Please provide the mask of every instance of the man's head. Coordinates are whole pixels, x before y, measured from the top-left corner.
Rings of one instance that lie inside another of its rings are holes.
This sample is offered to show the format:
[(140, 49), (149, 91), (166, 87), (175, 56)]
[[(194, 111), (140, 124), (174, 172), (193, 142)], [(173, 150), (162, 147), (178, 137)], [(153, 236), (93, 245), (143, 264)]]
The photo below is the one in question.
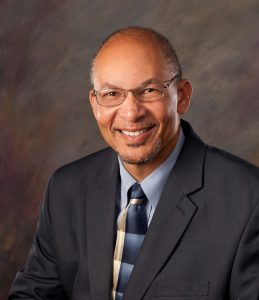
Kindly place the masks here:
[(128, 28), (120, 29), (114, 32), (105, 39), (101, 44), (95, 55), (92, 60), (90, 72), (90, 77), (92, 85), (94, 81), (94, 68), (96, 59), (99, 53), (105, 45), (106, 47), (108, 43), (113, 41), (114, 38), (119, 38), (123, 36), (125, 37), (132, 38), (135, 40), (145, 41), (145, 38), (147, 38), (158, 44), (163, 55), (168, 62), (168, 65), (172, 67), (172, 70), (179, 74), (179, 79), (182, 80), (182, 71), (180, 63), (177, 55), (172, 45), (168, 39), (156, 31), (150, 28), (140, 27), (130, 27)]
[[(181, 79), (181, 68), (175, 52), (168, 40), (151, 29), (135, 27), (131, 27), (116, 32), (106, 39), (97, 53), (93, 61), (91, 74), (93, 87), (89, 95), (93, 111), (101, 132), (107, 143), (118, 153), (124, 164), (145, 167), (149, 166), (150, 172), (165, 160), (175, 146), (178, 138), (179, 132), (180, 115), (186, 112), (189, 106), (192, 88), (189, 82)], [(115, 103), (112, 99), (118, 98), (120, 89), (129, 91), (121, 94), (121, 102)], [(109, 106), (109, 102), (104, 102), (104, 97), (111, 101), (112, 105), (119, 104), (114, 106)], [(156, 92), (158, 89), (156, 96), (152, 98), (151, 94)], [(156, 101), (144, 101), (149, 99)]]

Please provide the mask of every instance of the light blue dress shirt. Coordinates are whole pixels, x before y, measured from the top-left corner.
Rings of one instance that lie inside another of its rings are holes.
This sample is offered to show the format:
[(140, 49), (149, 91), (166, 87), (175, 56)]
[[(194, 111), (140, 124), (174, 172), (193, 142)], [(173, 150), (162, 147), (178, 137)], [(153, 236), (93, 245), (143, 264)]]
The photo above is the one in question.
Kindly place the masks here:
[[(173, 168), (177, 160), (183, 146), (185, 139), (182, 129), (180, 129), (180, 134), (176, 146), (172, 152), (166, 160), (156, 169), (149, 175), (140, 182), (139, 182), (148, 200), (146, 208), (147, 209), (148, 225), (149, 225), (151, 221), (159, 200), (164, 187), (169, 175)], [(120, 210), (127, 206), (128, 199), (127, 198), (127, 194), (129, 189), (133, 184), (137, 182), (127, 171), (119, 158), (119, 162), (121, 182), (121, 189), (119, 203)]]

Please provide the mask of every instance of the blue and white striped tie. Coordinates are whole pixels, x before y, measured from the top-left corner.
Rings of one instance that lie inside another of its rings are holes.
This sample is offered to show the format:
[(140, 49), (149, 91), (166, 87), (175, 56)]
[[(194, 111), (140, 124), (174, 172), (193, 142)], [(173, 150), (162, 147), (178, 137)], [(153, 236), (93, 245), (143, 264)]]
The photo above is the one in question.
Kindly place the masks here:
[(117, 237), (114, 254), (114, 259), (113, 282), (112, 299), (118, 300), (122, 299), (125, 288), (137, 259), (140, 249), (146, 233), (148, 224), (145, 206), (145, 203), (147, 199), (139, 183), (135, 183), (129, 191), (129, 202), (126, 208), (122, 210), (119, 217), (117, 233)]

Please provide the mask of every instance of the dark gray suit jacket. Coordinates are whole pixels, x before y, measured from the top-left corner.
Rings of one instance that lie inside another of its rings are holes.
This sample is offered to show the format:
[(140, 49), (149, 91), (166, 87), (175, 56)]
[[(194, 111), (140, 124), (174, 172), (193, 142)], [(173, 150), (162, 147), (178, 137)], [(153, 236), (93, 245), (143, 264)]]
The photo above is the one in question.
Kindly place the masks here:
[[(125, 300), (153, 299), (166, 300), (206, 300), (255, 300), (259, 298), (259, 173), (257, 168), (225, 152), (208, 146), (201, 141), (186, 122), (181, 122), (187, 140), (165, 187), (142, 246), (140, 254), (124, 295)], [(18, 273), (11, 289), (9, 299), (23, 298), (30, 299), (40, 299), (109, 300), (111, 295), (113, 254), (115, 235), (115, 198), (120, 186), (117, 156), (111, 149), (106, 149), (58, 169), (50, 180), (45, 194), (39, 222), (28, 261), (24, 269)]]

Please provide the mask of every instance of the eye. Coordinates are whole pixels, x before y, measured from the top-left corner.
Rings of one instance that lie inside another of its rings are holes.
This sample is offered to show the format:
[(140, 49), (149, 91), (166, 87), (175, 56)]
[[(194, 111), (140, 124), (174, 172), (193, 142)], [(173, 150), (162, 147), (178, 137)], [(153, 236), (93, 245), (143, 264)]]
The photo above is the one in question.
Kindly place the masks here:
[(121, 93), (119, 91), (115, 90), (105, 90), (100, 92), (101, 97), (110, 98), (116, 97), (120, 97)]
[(118, 92), (112, 91), (111, 92), (107, 92), (103, 95), (105, 96), (114, 97), (112, 96), (117, 96), (118, 94)]
[(155, 88), (147, 87), (149, 88), (145, 88), (143, 91), (143, 93), (148, 94), (156, 91), (156, 89)]

